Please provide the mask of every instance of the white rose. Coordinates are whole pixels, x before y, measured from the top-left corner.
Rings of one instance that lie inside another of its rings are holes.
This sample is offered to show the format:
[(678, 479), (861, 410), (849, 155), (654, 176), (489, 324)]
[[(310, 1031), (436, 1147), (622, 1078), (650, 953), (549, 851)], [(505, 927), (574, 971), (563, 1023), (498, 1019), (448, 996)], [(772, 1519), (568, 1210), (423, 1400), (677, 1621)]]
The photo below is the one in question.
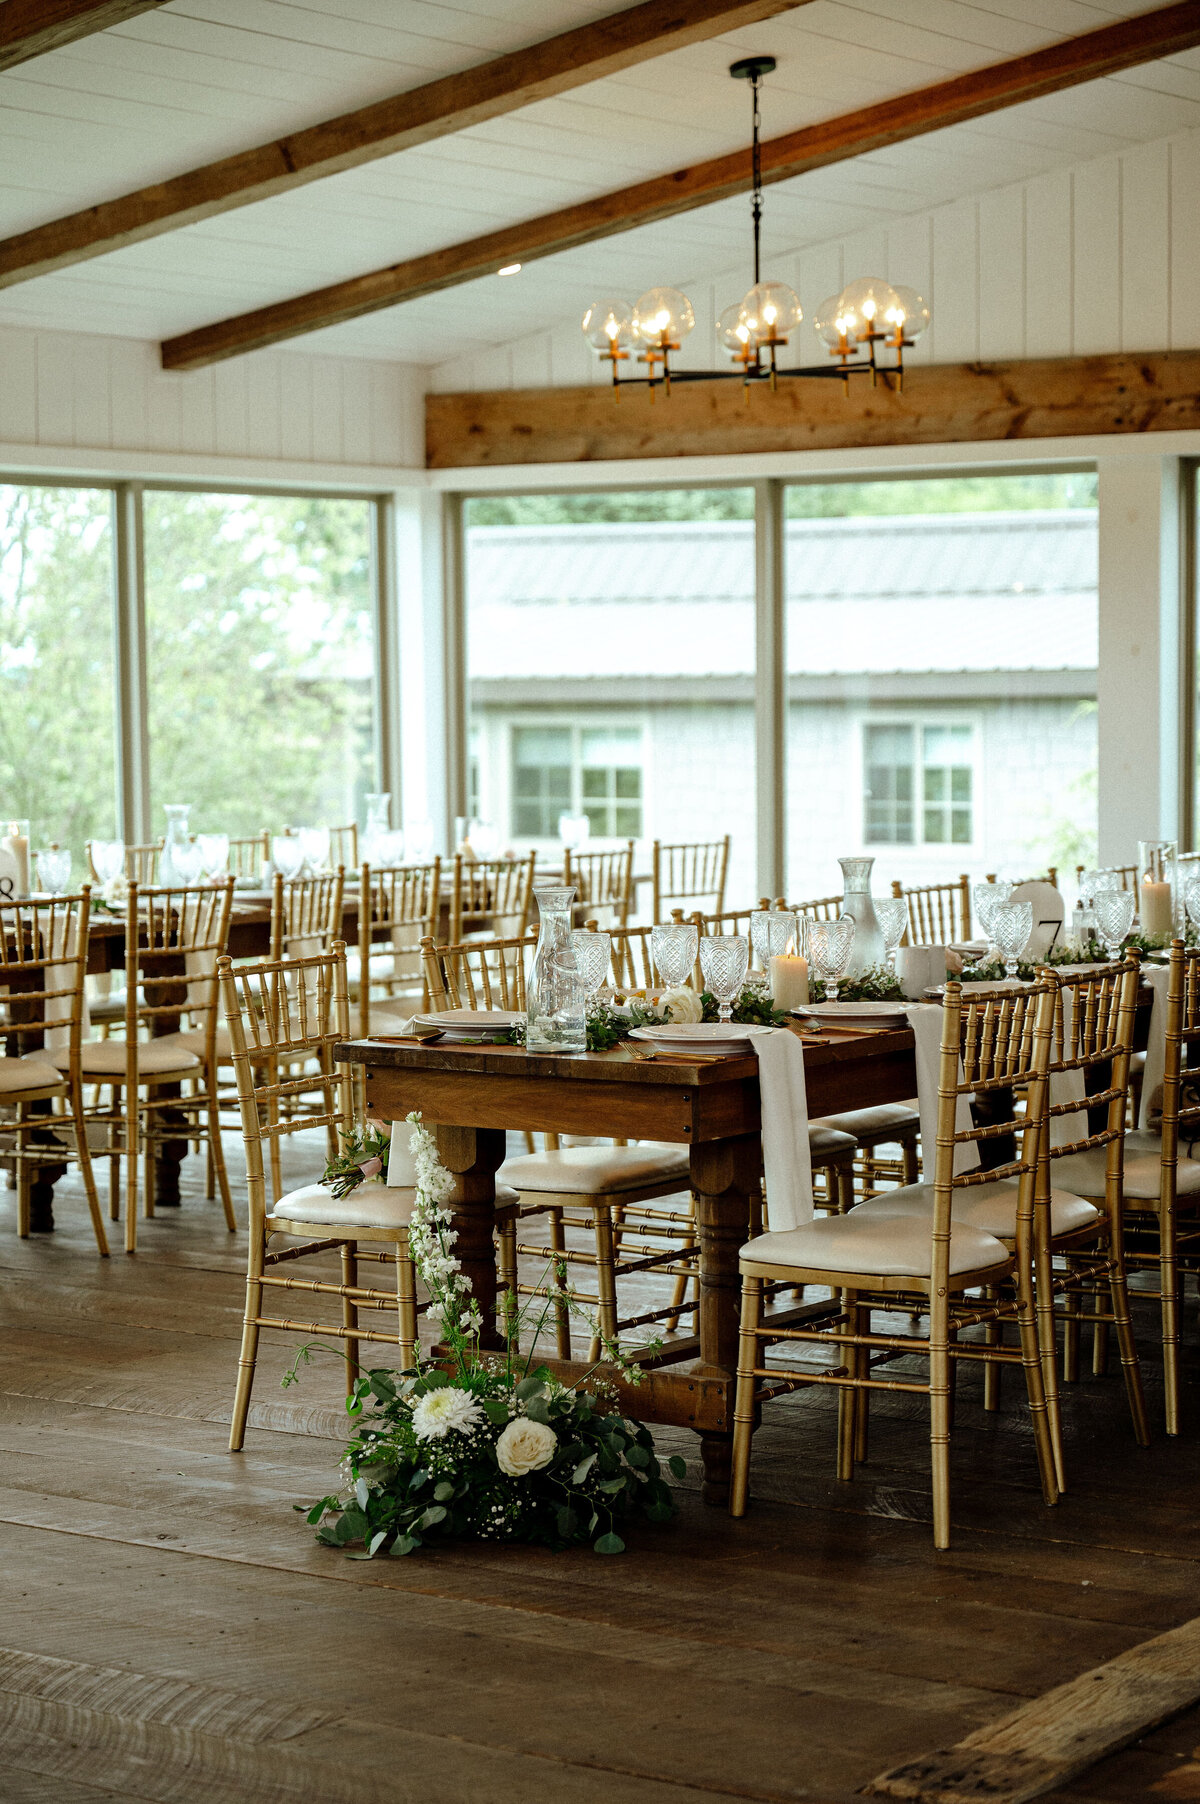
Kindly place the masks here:
[(480, 1420), (481, 1412), (477, 1401), (468, 1393), (450, 1386), (446, 1386), (426, 1392), (419, 1398), (413, 1409), (413, 1431), (418, 1440), (440, 1439), (452, 1432), (462, 1432), (471, 1428)]
[(699, 995), (688, 987), (681, 986), (665, 990), (659, 999), (659, 1011), (663, 1018), (676, 1023), (700, 1023), (703, 1017), (703, 1006)]
[(557, 1444), (557, 1435), (548, 1425), (523, 1416), (510, 1421), (496, 1442), (496, 1457), (501, 1470), (508, 1476), (518, 1477), (546, 1467), (553, 1457)]

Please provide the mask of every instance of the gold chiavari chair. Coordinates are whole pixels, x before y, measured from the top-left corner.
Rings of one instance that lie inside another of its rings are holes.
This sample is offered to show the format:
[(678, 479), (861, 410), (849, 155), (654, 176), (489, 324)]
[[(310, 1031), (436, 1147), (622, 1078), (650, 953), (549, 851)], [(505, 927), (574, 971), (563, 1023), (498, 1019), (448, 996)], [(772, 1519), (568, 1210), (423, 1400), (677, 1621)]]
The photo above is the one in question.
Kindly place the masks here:
[[(141, 887), (153, 887), (157, 881), (159, 858), (164, 842), (160, 839), (148, 844), (126, 844), (124, 848), (124, 874), (128, 881), (137, 883)], [(97, 885), (100, 881), (92, 855), (92, 841), (88, 840), (85, 844), (90, 884)]]
[(820, 898), (788, 904), (781, 899), (775, 905), (815, 920), (837, 920), (841, 914), (843, 907), (843, 898), (841, 894), (833, 896)]
[[(321, 1184), (302, 1185), (267, 1204), (263, 1148), (302, 1128), (324, 1128), (331, 1151), (353, 1120), (348, 1074), (332, 1060), (334, 1045), (348, 1038), (349, 1019), (344, 942), (337, 941), (328, 954), (235, 967), (227, 957), (220, 961), (219, 982), (236, 1075), (246, 1160), (250, 1226), (244, 1323), (230, 1439), (231, 1452), (243, 1446), (262, 1326), (338, 1339), (344, 1344), (347, 1391), (358, 1376), (358, 1348), (363, 1341), (399, 1346), (402, 1365), (411, 1366), (418, 1350), (418, 1317), (427, 1305), (418, 1303), (407, 1232), (415, 1199), (414, 1187), (362, 1184), (340, 1200)], [(342, 1319), (340, 1325), (264, 1314), (264, 1290), (279, 1289), (340, 1298)], [(309, 1077), (280, 1080), (276, 1073), (299, 1066), (317, 1067), (323, 1107), (302, 1118), (290, 1110), (288, 1101), (313, 1083)], [(341, 1283), (292, 1276), (278, 1268), (333, 1250), (340, 1254)], [(359, 1266), (364, 1260), (396, 1267), (394, 1292), (359, 1284)], [(397, 1312), (395, 1334), (360, 1327), (361, 1310)], [(502, 1194), (497, 1212), (503, 1240), (511, 1247), (513, 1197)], [(301, 1242), (272, 1250), (275, 1235), (293, 1236)], [(510, 1251), (502, 1256), (502, 1266), (511, 1270)]]
[(11, 1162), (16, 1182), (19, 1237), (30, 1235), (31, 1182), (39, 1166), (61, 1166), (67, 1158), (78, 1161), (99, 1253), (107, 1257), (109, 1249), (98, 1200), (87, 1135), (80, 1059), (88, 937), (90, 893), (86, 887), (80, 894), (0, 906), (0, 1157)]
[(643, 925), (609, 929), (611, 950), (611, 972), (613, 987), (619, 993), (655, 987), (656, 976), (651, 953), (651, 925)]
[[(1114, 867), (1095, 867), (1095, 875), (1105, 877), (1117, 877), (1122, 890), (1136, 888), (1138, 876), (1138, 865), (1116, 866)], [(1076, 869), (1076, 883), (1078, 889), (1084, 874), (1094, 867), (1078, 865)]]
[(536, 855), (532, 853), (523, 858), (494, 860), (469, 860), (460, 853), (455, 855), (450, 902), (448, 941), (458, 944), (465, 939), (468, 929), (481, 931), (487, 937), (506, 937), (523, 934), (529, 925), (532, 911)]
[[(1039, 1349), (1033, 1292), (1035, 1203), (1056, 985), (1049, 977), (1016, 993), (968, 996), (957, 982), (946, 985), (939, 1073), (938, 1124), (932, 1207), (922, 1213), (881, 1216), (873, 1204), (861, 1204), (848, 1213), (754, 1236), (741, 1250), (742, 1300), (730, 1508), (735, 1517), (746, 1512), (753, 1424), (759, 1401), (810, 1384), (832, 1385), (839, 1389), (838, 1477), (848, 1481), (866, 1450), (866, 1399), (874, 1388), (928, 1398), (934, 1545), (943, 1550), (950, 1542), (949, 1451), (953, 1362), (965, 1358), (1021, 1365), (1025, 1379), (1044, 1500), (1052, 1505), (1059, 1493)], [(763, 1285), (782, 1282), (823, 1286), (838, 1294), (839, 1308), (826, 1322), (809, 1327), (783, 1328), (762, 1315)], [(1005, 1185), (1016, 1231), (1012, 1246), (971, 1222), (972, 1192), (993, 1193)], [(993, 1140), (1006, 1134), (1014, 1155), (990, 1171), (955, 1171), (957, 1147)], [(765, 1350), (780, 1343), (828, 1346), (832, 1363), (823, 1369), (769, 1366)], [(879, 1309), (915, 1311), (929, 1320), (926, 1333), (872, 1333), (872, 1313)], [(958, 1103), (962, 1097), (990, 1097), (1000, 1118), (983, 1127), (958, 1127)], [(927, 1378), (881, 1376), (879, 1366), (916, 1354), (929, 1362)], [(1019, 1347), (1001, 1345), (998, 1330), (1006, 1321), (1016, 1325)], [(964, 1340), (966, 1331), (983, 1326), (986, 1340)], [(1013, 1099), (1018, 1086), (1027, 1094), (1024, 1112)]]
[[(440, 903), (441, 869), (439, 858), (430, 864), (376, 869), (365, 863), (360, 872), (358, 931), (359, 975), (351, 995), (357, 1006), (357, 1031), (364, 1039), (374, 1032), (399, 1033), (412, 1002), (430, 1002), (425, 992), (421, 948), (423, 940), (436, 935)], [(371, 993), (376, 987), (384, 990), (386, 1000), (377, 1000)]]
[(279, 871), (274, 873), (269, 935), (270, 957), (274, 960), (329, 951), (334, 940), (341, 938), (343, 918), (344, 868), (339, 865), (331, 874), (285, 879)]
[[(1020, 888), (1025, 883), (1047, 883), (1052, 887), (1057, 889), (1059, 887), (1057, 867), (1050, 865), (1045, 872), (1028, 879), (1022, 881), (1013, 887)], [(986, 873), (985, 881), (991, 885), (998, 881), (997, 872)]]
[(943, 945), (971, 940), (971, 904), (969, 875), (963, 874), (956, 880), (907, 888), (897, 879), (892, 884), (893, 897), (908, 899), (908, 924), (903, 943), (913, 945)]
[[(1124, 1252), (1127, 1267), (1156, 1271), (1157, 1290), (1137, 1292), (1160, 1302), (1166, 1433), (1178, 1435), (1180, 1395), (1179, 1344), (1182, 1268), (1195, 1270), (1200, 1259), (1200, 1161), (1191, 1155), (1200, 1133), (1199, 1072), (1193, 1062), (1200, 1039), (1200, 952), (1175, 939), (1171, 948), (1166, 1007), (1166, 1037), (1161, 1120), (1158, 1127), (1126, 1131), (1122, 1150), (1121, 1193), (1125, 1223), (1132, 1237)], [(1109, 1153), (1102, 1145), (1073, 1155), (1055, 1168), (1060, 1180), (1101, 1206), (1106, 1199)]]
[(713, 842), (685, 842), (669, 844), (654, 840), (652, 854), (652, 920), (663, 922), (673, 904), (710, 902), (712, 913), (719, 914), (723, 911), (731, 838), (726, 834), (723, 839)]
[(633, 874), (634, 840), (629, 840), (623, 850), (575, 852), (568, 848), (564, 850), (563, 885), (576, 889), (576, 904), (599, 917), (599, 911), (604, 911), (604, 925), (627, 926), (633, 906)]
[(526, 979), (538, 937), (536, 929), (516, 936), (487, 940), (482, 939), (438, 946), (431, 936), (424, 936), (420, 943), (424, 984), (431, 1013), (453, 1008), (520, 1011), (526, 1007)]
[[(190, 1138), (206, 1140), (229, 1231), (236, 1227), (221, 1145), (217, 1066), (215, 964), (227, 947), (233, 880), (228, 877), (222, 884), (142, 890), (131, 881), (126, 911), (124, 1040), (84, 1040), (79, 1050), (82, 1082), (109, 1096), (86, 1109), (87, 1120), (104, 1128), (111, 1176), (112, 1217), (116, 1219), (118, 1163), (124, 1158), (126, 1173), (126, 1252), (136, 1252), (140, 1158), (146, 1163), (144, 1205), (146, 1216), (154, 1214), (154, 1158), (162, 1144)], [(174, 1026), (183, 1014), (202, 1025), (181, 1030)], [(178, 1093), (188, 1080), (199, 1085), (194, 1095)]]
[(245, 881), (251, 879), (257, 882), (261, 881), (264, 866), (270, 859), (270, 833), (265, 827), (259, 834), (230, 838), (228, 870), (235, 880)]
[(349, 823), (330, 827), (330, 863), (335, 866), (339, 864), (346, 869), (352, 870), (359, 867), (359, 836), (357, 822)]

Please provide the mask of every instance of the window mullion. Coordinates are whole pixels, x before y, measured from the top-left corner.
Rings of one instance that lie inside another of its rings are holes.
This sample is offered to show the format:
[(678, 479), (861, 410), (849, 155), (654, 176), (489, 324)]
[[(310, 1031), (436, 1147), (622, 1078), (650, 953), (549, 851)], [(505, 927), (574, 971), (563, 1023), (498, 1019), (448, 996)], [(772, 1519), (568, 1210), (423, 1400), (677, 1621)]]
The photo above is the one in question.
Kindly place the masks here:
[(114, 579), (113, 592), (117, 813), (120, 836), (128, 843), (145, 844), (151, 838), (143, 503), (144, 489), (139, 482), (123, 482), (114, 490)]

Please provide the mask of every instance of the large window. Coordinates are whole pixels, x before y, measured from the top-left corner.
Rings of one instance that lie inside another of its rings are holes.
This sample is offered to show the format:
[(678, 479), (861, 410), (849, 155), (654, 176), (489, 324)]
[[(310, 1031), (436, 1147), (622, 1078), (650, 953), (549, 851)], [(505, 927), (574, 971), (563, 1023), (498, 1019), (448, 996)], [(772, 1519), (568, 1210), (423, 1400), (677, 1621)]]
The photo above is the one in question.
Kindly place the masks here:
[(108, 491), (82, 488), (0, 485), (0, 833), (10, 818), (29, 818), (34, 849), (55, 842), (72, 849), (75, 877), (81, 874), (85, 839), (112, 835), (116, 828), (116, 751), (114, 721), (112, 497)]
[(1076, 864), (1094, 861), (1096, 845), (1097, 516), (1095, 476), (1080, 473), (959, 477), (796, 486), (787, 490), (788, 892), (798, 899), (832, 893), (839, 885), (838, 856), (866, 852), (876, 855), (875, 887), (884, 894), (891, 878), (913, 883), (991, 870), (1024, 879), (1053, 864), (1070, 877)]
[(586, 815), (594, 846), (637, 840), (637, 870), (648, 871), (651, 841), (708, 841), (733, 837), (728, 897), (744, 899), (755, 886), (755, 570), (752, 490), (658, 490), (626, 494), (477, 498), (466, 507), (467, 645), (472, 811), (491, 825), (504, 845), (554, 856), (562, 814)]
[(360, 500), (153, 491), (145, 495), (146, 601), (152, 822), (161, 832), (163, 804), (191, 802), (193, 828), (248, 834), (267, 826), (343, 823), (360, 817), (364, 792), (375, 788), (373, 705), (374, 677), (371, 571), (371, 503)]

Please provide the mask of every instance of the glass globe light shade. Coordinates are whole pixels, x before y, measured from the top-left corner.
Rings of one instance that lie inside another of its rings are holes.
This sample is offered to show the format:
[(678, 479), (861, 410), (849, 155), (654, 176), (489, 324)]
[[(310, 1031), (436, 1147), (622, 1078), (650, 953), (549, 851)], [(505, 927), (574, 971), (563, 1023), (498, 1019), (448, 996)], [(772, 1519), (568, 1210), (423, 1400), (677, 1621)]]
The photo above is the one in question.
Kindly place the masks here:
[(893, 284), (893, 291), (897, 303), (888, 308), (884, 315), (884, 325), (893, 331), (898, 324), (902, 327), (903, 337), (916, 341), (931, 323), (931, 309), (920, 293), (911, 287)]
[(637, 336), (648, 344), (659, 344), (665, 335), (669, 342), (679, 342), (694, 328), (695, 318), (692, 306), (687, 297), (678, 290), (668, 287), (658, 287), (646, 292), (636, 303), (633, 312), (633, 329)]
[(717, 331), (719, 342), (732, 356), (740, 360), (745, 350), (752, 343), (752, 335), (749, 326), (741, 320), (742, 303), (734, 303), (722, 312), (717, 323)]
[(794, 291), (786, 284), (775, 282), (763, 282), (751, 289), (741, 303), (738, 318), (746, 326), (755, 340), (783, 339), (800, 324), (803, 317), (800, 301)]
[(842, 309), (842, 295), (829, 296), (818, 308), (813, 317), (813, 327), (818, 337), (831, 348), (838, 348), (843, 338), (849, 337), (853, 330), (854, 321)]
[(846, 287), (839, 298), (842, 312), (846, 319), (855, 322), (848, 327), (848, 335), (855, 336), (870, 331), (887, 331), (886, 320), (888, 311), (900, 311), (900, 303), (893, 287), (881, 278), (868, 277), (859, 279)]
[(589, 344), (598, 352), (603, 353), (631, 342), (633, 332), (632, 311), (628, 304), (618, 299), (606, 298), (592, 302), (582, 318), (581, 329)]

